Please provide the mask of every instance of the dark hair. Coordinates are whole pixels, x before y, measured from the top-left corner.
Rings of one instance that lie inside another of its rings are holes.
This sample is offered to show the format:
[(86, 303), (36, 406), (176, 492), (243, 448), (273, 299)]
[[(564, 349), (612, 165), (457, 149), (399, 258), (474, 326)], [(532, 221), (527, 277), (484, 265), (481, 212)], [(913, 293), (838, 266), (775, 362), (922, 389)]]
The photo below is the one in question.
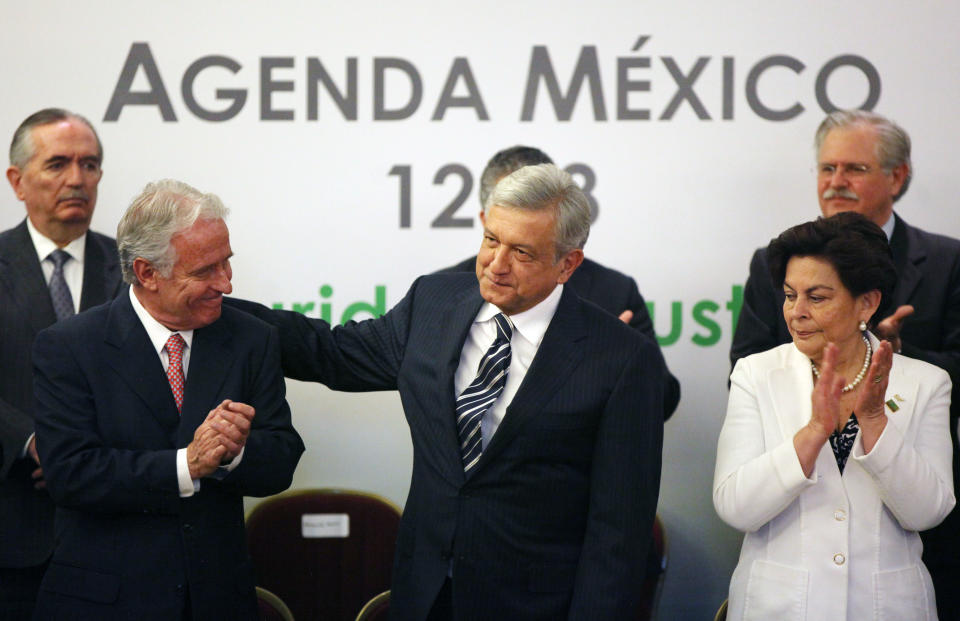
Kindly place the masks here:
[(553, 162), (549, 156), (538, 148), (518, 145), (500, 151), (493, 155), (487, 164), (481, 176), (479, 187), (479, 195), (482, 209), (486, 210), (487, 201), (498, 181), (502, 178), (525, 166), (543, 164), (552, 164)]
[(770, 274), (776, 287), (783, 287), (788, 262), (793, 256), (821, 258), (833, 266), (842, 283), (854, 297), (876, 289), (881, 293), (880, 305), (871, 319), (872, 326), (878, 318), (886, 317), (886, 311), (892, 303), (892, 293), (898, 280), (888, 241), (882, 229), (863, 216), (855, 212), (843, 212), (802, 224), (789, 228), (770, 242), (767, 251)]

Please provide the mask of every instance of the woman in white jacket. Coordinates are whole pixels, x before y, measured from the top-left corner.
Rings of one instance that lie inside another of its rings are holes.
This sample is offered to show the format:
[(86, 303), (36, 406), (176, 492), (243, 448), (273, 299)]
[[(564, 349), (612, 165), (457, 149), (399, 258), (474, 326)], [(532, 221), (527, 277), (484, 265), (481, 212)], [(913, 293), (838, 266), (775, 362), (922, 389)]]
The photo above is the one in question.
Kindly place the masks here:
[(917, 532), (938, 525), (954, 506), (951, 463), (952, 452), (948, 422), (951, 384), (947, 373), (933, 365), (893, 354), (890, 343), (877, 341), (866, 326), (883, 314), (897, 278), (884, 232), (874, 224), (852, 211), (793, 227), (771, 242), (768, 255), (772, 278), (785, 289), (784, 316), (794, 342), (740, 360), (733, 371), (727, 412), (719, 440), (713, 491), (714, 507), (725, 522), (746, 533), (730, 586), (728, 620), (846, 620), (893, 619), (914, 621), (937, 619), (934, 593), (929, 575), (921, 560), (922, 545)]

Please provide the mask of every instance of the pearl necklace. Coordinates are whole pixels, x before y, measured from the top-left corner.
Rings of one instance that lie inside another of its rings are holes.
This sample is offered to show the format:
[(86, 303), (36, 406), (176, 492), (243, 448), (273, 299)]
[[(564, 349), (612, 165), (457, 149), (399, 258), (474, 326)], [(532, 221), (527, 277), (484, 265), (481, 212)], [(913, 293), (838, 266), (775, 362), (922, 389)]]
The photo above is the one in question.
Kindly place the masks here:
[[(869, 340), (866, 335), (862, 333), (861, 337), (866, 347), (865, 357), (861, 369), (853, 381), (842, 388), (842, 393), (850, 392), (862, 381), (868, 370), (872, 354), (872, 347)], [(811, 359), (811, 364), (814, 376), (818, 378), (820, 377), (820, 373), (815, 364)]]

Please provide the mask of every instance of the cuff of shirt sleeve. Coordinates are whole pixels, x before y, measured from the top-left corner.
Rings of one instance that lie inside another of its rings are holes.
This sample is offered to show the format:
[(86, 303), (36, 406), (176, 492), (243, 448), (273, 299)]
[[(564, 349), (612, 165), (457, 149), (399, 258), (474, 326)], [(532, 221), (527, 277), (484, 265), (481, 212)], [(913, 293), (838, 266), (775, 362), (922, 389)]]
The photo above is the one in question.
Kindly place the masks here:
[(29, 447), (35, 436), (35, 433), (31, 433), (27, 439), (20, 454), (19, 458), (26, 458), (29, 454)]
[(244, 446), (239, 453), (227, 464), (221, 464), (209, 477), (219, 480), (222, 480), (239, 465), (243, 456), (245, 450)]
[(187, 459), (187, 452), (186, 448), (182, 448), (177, 451), (176, 459), (179, 496), (183, 498), (189, 497), (200, 490), (200, 480), (191, 480)]
[(238, 454), (226, 465), (222, 464), (219, 467), (219, 469), (224, 469), (228, 472), (233, 471), (240, 463), (244, 454), (245, 450), (245, 445)]

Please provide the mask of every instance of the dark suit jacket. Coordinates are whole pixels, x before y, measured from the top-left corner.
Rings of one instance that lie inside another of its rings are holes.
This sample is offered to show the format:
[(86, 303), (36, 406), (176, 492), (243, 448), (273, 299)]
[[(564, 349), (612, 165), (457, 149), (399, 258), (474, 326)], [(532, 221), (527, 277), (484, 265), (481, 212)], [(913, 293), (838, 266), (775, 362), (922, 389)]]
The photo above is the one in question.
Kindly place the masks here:
[(284, 371), (289, 377), (322, 382), (338, 391), (399, 390), (415, 450), (412, 479), (398, 538), (391, 598), (391, 616), (407, 621), (425, 618), (452, 566), (453, 603), (458, 620), (529, 619), (626, 619), (632, 615), (644, 570), (647, 550), (657, 502), (662, 438), (662, 358), (655, 344), (566, 288), (537, 353), (500, 426), (468, 479), (464, 474), (455, 423), (454, 377), (470, 326), (483, 301), (473, 274), (428, 275), (417, 280), (402, 301), (381, 318), (331, 328), (327, 323), (292, 312), (261, 309), (257, 312), (280, 327)]
[[(644, 334), (653, 341), (657, 342), (653, 324), (644, 299), (640, 293), (634, 279), (616, 270), (604, 266), (585, 257), (582, 263), (573, 274), (567, 284), (582, 299), (593, 303), (615, 316), (619, 316), (624, 310), (631, 310), (634, 316), (629, 323), (631, 327)], [(680, 386), (678, 381), (665, 364), (664, 369), (664, 420), (669, 419), (677, 407), (680, 397)], [(438, 273), (461, 272), (475, 273), (476, 257), (472, 257), (452, 266), (439, 271)]]
[[(163, 366), (126, 294), (111, 303), (56, 324), (37, 335), (34, 352), (37, 403), (36, 433), (50, 493), (57, 506), (56, 529), (57, 545), (38, 597), (36, 619), (179, 619), (188, 592), (194, 619), (257, 619), (253, 571), (245, 545), (242, 497), (272, 495), (288, 487), (304, 444), (291, 425), (275, 329), (241, 312), (226, 307), (217, 322), (195, 331), (181, 416), (177, 410)], [(240, 465), (220, 478), (203, 478), (198, 494), (180, 499), (175, 462), (176, 449), (186, 447), (210, 410), (227, 398), (253, 405), (256, 413)]]
[[(896, 216), (894, 231), (890, 241), (893, 257), (898, 273), (898, 282), (893, 294), (893, 309), (904, 304), (914, 305), (915, 313), (906, 319), (901, 332), (903, 355), (929, 362), (947, 370), (953, 383), (950, 430), (954, 438), (954, 485), (960, 498), (960, 462), (957, 451), (956, 427), (960, 404), (960, 241), (917, 229)], [(784, 298), (783, 291), (775, 289), (769, 273), (765, 247), (755, 251), (750, 268), (750, 274), (744, 290), (744, 302), (729, 354), (733, 365), (741, 358), (792, 340), (783, 319), (782, 306)], [(942, 564), (960, 566), (960, 513), (955, 509), (939, 527), (922, 533), (924, 544), (924, 562), (933, 568)]]
[[(57, 321), (50, 296), (25, 219), (20, 225), (0, 234), (0, 355), (3, 371), (0, 375), (0, 444), (2, 459), (0, 466), (0, 567), (24, 567), (37, 565), (49, 558), (53, 545), (53, 505), (47, 492), (34, 490), (30, 474), (36, 466), (31, 458), (20, 459), (19, 455), (33, 430), (34, 401), (31, 350), (36, 333)], [(113, 299), (123, 287), (114, 239), (89, 231), (86, 241), (80, 311)]]

